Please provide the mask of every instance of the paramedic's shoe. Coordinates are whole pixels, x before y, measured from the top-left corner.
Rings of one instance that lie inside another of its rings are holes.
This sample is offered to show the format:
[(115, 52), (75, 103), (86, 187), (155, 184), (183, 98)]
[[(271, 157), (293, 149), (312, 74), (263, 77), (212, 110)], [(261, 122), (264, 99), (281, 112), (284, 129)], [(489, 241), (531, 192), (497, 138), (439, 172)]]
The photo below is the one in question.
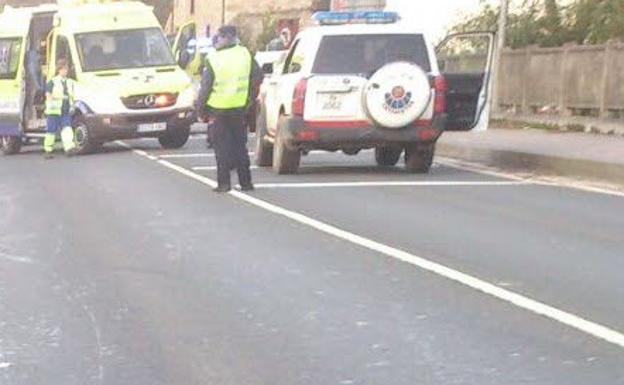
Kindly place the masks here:
[(241, 191), (244, 192), (251, 192), (255, 190), (255, 188), (253, 184), (249, 184), (247, 185), (242, 185), (241, 187)]

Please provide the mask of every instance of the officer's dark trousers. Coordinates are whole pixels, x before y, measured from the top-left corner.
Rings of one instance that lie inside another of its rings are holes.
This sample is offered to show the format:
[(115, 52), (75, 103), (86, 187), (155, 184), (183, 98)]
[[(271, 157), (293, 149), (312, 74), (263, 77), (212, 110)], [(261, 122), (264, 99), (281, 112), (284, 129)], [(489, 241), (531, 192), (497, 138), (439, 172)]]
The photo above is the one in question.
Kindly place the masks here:
[(245, 114), (242, 112), (231, 112), (229, 113), (217, 113), (215, 116), (215, 123), (212, 127), (212, 138), (217, 164), (218, 183), (220, 187), (227, 187), (231, 186), (231, 170), (236, 169), (238, 174), (239, 182), (241, 186), (248, 186), (252, 184), (250, 168), (250, 160), (247, 148), (247, 129), (245, 121)]

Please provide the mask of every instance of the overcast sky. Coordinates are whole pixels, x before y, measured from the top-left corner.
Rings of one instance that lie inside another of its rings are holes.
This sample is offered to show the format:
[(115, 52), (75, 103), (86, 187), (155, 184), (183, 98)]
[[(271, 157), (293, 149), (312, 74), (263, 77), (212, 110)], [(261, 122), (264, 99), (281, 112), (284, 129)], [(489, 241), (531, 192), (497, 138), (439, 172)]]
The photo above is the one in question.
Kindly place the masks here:
[(461, 18), (479, 9), (479, 0), (387, 0), (388, 9), (399, 11), (406, 22), (415, 23), (421, 27), (423, 31), (431, 33), (434, 38), (441, 38), (448, 27)]

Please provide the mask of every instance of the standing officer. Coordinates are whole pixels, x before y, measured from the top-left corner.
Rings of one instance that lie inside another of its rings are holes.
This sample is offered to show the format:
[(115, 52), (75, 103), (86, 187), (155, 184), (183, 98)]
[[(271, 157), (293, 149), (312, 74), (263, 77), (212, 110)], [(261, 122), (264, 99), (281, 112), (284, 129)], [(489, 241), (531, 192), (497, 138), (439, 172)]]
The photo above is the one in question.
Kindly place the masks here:
[(60, 131), (62, 142), (66, 155), (71, 156), (75, 153), (75, 146), (73, 130), (71, 126), (72, 122), (71, 111), (73, 107), (74, 99), (74, 84), (73, 80), (68, 78), (69, 67), (66, 59), (59, 59), (56, 64), (56, 76), (50, 80), (46, 86), (46, 107), (45, 111), (46, 119), (46, 133), (44, 139), (44, 150), (46, 158), (51, 158), (56, 140), (56, 135)]
[(252, 182), (250, 168), (250, 161), (247, 148), (247, 138), (246, 115), (248, 109), (257, 96), (257, 85), (262, 79), (261, 69), (250, 53), (248, 49), (239, 44), (236, 27), (230, 26), (224, 26), (219, 29), (218, 34), (214, 41), (215, 52), (207, 56), (198, 99), (196, 109), (199, 113), (201, 121), (207, 121), (209, 116), (215, 117), (212, 127), (212, 138), (217, 163), (218, 187), (213, 190), (220, 193), (231, 191), (231, 170), (236, 169), (238, 174), (239, 182), (243, 191), (250, 191), (254, 189)]

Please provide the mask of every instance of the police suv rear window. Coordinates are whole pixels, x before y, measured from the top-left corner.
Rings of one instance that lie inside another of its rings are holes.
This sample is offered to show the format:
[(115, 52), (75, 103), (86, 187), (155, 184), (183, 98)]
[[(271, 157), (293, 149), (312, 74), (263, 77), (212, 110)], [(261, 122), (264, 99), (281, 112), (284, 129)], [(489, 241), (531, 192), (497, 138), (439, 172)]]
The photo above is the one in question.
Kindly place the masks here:
[(399, 61), (407, 61), (417, 64), (426, 72), (430, 72), (431, 68), (426, 44), (423, 36), (419, 34), (369, 34), (365, 35), (339, 35), (323, 37), (313, 68), (313, 74), (363, 74), (370, 76), (380, 68), (387, 64)]

